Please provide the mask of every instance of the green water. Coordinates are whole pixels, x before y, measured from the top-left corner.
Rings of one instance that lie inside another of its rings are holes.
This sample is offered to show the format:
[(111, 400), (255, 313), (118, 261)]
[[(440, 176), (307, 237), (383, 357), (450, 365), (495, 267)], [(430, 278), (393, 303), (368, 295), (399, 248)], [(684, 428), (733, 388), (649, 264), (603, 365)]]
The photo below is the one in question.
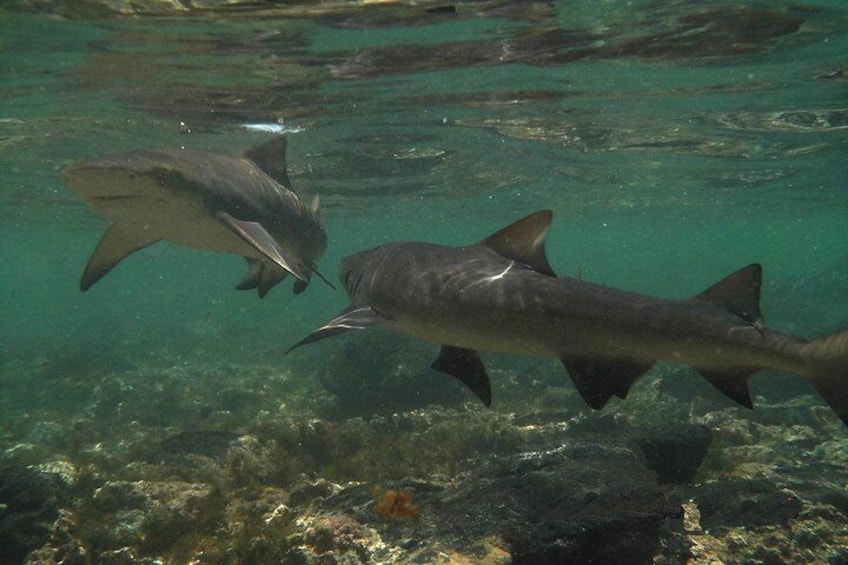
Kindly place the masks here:
[[(361, 2), (226, 0), (230, 8), (206, 9), (214, 0), (4, 0), (0, 10), (0, 563), (32, 563), (264, 563), (541, 562), (540, 556), (587, 550), (585, 562), (714, 563), (845, 563), (848, 558), (847, 429), (801, 377), (764, 370), (750, 380), (755, 411), (741, 409), (688, 367), (660, 363), (601, 412), (588, 408), (557, 361), (482, 353), (492, 384), (493, 407), (486, 409), (460, 382), (428, 369), (439, 347), (374, 328), (283, 353), (347, 305), (346, 294), (317, 280), (296, 297), (287, 280), (263, 298), (235, 289), (246, 267), (242, 258), (159, 243), (135, 253), (85, 293), (78, 290), (81, 272), (108, 223), (71, 192), (60, 172), (73, 162), (141, 147), (189, 148), (236, 155), (271, 138), (243, 125), (276, 123), (288, 130), (288, 175), (306, 201), (319, 193), (330, 245), (317, 268), (332, 281), (341, 257), (385, 242), (403, 240), (469, 245), (531, 212), (550, 208), (555, 216), (546, 246), (557, 273), (639, 292), (675, 298), (689, 297), (751, 262), (763, 264), (762, 310), (768, 327), (806, 338), (848, 329), (848, 6), (844, 0), (787, 0), (709, 3), (684, 0)], [(674, 439), (661, 455), (697, 474), (665, 486), (634, 441), (649, 429)], [(409, 486), (417, 519), (388, 521), (377, 493)], [(109, 6), (140, 7), (136, 16), (109, 15)], [(151, 14), (156, 7), (195, 6), (194, 12)], [(640, 560), (626, 543), (647, 544)]]
[(77, 290), (80, 273), (106, 223), (65, 187), (58, 172), (71, 162), (119, 150), (151, 146), (188, 147), (234, 154), (269, 138), (239, 125), (279, 121), (300, 132), (289, 134), (288, 166), (294, 188), (306, 195), (321, 194), (330, 247), (319, 268), (332, 279), (341, 256), (386, 241), (408, 239), (460, 245), (474, 242), (526, 213), (549, 207), (556, 215), (547, 250), (557, 272), (642, 292), (677, 297), (696, 293), (737, 268), (756, 261), (765, 265), (764, 310), (768, 325), (809, 336), (848, 327), (848, 12), (843, 1), (774, 3), (753, 14), (753, 6), (726, 4), (702, 21), (705, 9), (684, 2), (534, 3), (531, 10), (457, 10), (456, 14), (364, 7), (333, 15), (259, 15), (71, 20), (46, 15), (0, 12), (0, 297), (2, 358), (34, 363), (56, 360), (107, 369), (118, 359), (163, 355), (175, 362), (206, 355), (276, 365), (307, 364), (322, 351), (298, 351), (299, 361), (281, 356), (285, 349), (346, 305), (344, 294), (315, 283), (299, 297), (284, 283), (263, 300), (233, 289), (244, 269), (242, 259), (159, 244), (134, 255), (86, 294)]

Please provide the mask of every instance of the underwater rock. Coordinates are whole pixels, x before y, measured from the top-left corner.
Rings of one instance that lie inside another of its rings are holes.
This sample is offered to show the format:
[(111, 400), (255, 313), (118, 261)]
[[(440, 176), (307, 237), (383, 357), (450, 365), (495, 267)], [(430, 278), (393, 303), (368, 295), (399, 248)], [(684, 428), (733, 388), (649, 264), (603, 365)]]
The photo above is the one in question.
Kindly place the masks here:
[(329, 563), (392, 563), (390, 546), (382, 542), (379, 533), (373, 528), (369, 527), (346, 515), (317, 515), (299, 519), (297, 525), (300, 532), (296, 537), (300, 542), (286, 555), (290, 561), (307, 565)]
[(507, 459), (496, 469), (483, 472), (466, 480), (435, 509), (442, 535), (461, 533), (470, 540), (494, 535), (501, 536), (508, 542), (514, 563), (614, 562), (619, 563), (648, 563), (661, 544), (663, 528), (668, 520), (677, 523), (682, 517), (679, 500), (673, 492), (658, 484), (655, 474), (646, 468), (638, 452), (624, 447), (611, 447), (598, 443), (570, 444), (557, 449), (521, 454)]
[(342, 419), (357, 416), (403, 412), (433, 404), (456, 405), (468, 399), (469, 395), (460, 382), (426, 368), (426, 364), (419, 366), (409, 361), (418, 357), (417, 353), (422, 348), (410, 340), (398, 336), (381, 333), (360, 335), (358, 340), (349, 340), (329, 358), (319, 373), (319, 379), (324, 388), (334, 396), (334, 405), (328, 408), (326, 416), (332, 419)]
[(752, 526), (788, 523), (797, 517), (801, 510), (803, 502), (793, 491), (781, 488), (768, 480), (757, 479), (753, 480), (741, 480), (707, 483), (696, 488), (694, 497), (701, 514), (701, 524), (705, 529), (724, 528), (735, 526)]
[(209, 485), (172, 480), (168, 481), (109, 481), (94, 491), (86, 515), (94, 534), (105, 549), (118, 550), (125, 546), (137, 547), (142, 550), (161, 551), (168, 548), (183, 536), (202, 529), (220, 519), (223, 506), (218, 493)]
[(708, 427), (699, 425), (687, 425), (664, 429), (660, 428), (646, 432), (636, 440), (640, 450), (645, 458), (647, 467), (656, 472), (660, 483), (689, 483), (693, 481), (710, 445), (712, 437), (711, 431)]
[(21, 563), (31, 551), (39, 548), (50, 540), (54, 527), (54, 523), (60, 518), (60, 505), (67, 492), (67, 487), (59, 477), (51, 473), (42, 473), (32, 469), (18, 466), (0, 470), (0, 549), (0, 563), (5, 564)]
[(233, 432), (217, 430), (203, 431), (190, 431), (179, 433), (162, 441), (156, 454), (163, 459), (170, 458), (177, 458), (184, 455), (191, 454), (203, 455), (215, 459), (224, 459), (232, 444), (240, 435)]

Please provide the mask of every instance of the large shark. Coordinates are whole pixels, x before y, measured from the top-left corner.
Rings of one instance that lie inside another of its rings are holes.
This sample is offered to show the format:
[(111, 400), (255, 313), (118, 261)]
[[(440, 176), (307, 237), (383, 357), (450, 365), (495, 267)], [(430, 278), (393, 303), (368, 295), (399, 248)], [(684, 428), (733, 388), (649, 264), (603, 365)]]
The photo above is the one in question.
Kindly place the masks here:
[(673, 300), (646, 296), (567, 277), (557, 278), (549, 265), (544, 247), (552, 216), (551, 211), (540, 211), (517, 221), (475, 245), (457, 248), (416, 242), (391, 243), (345, 257), (340, 264), (340, 277), (351, 299), (350, 307), (290, 349), (351, 330), (382, 324), (394, 330), (441, 344), (441, 352), (431, 367), (460, 379), (488, 406), (492, 400), (489, 379), (477, 350), (560, 358), (584, 400), (593, 408), (602, 408), (613, 395), (624, 399), (633, 382), (660, 360), (689, 364), (722, 392), (743, 406), (753, 407), (746, 378), (765, 367), (802, 374), (848, 425), (848, 330), (807, 341), (763, 327), (760, 311), (761, 266), (753, 263), (689, 299)]
[(127, 256), (160, 240), (167, 240), (187, 246), (241, 255), (248, 260), (248, 271), (237, 288), (244, 290), (256, 288), (260, 298), (290, 273), (296, 278), (294, 289), (297, 294), (305, 289), (313, 272), (322, 278), (315, 265), (326, 249), (327, 237), (318, 217), (318, 197), (306, 206), (290, 188), (285, 165), (286, 138), (278, 137), (249, 151), (241, 158), (187, 149), (146, 149), (109, 155), (73, 164), (63, 171), (64, 181), (96, 210), (112, 221), (90, 258), (81, 279), (80, 288), (85, 292)]

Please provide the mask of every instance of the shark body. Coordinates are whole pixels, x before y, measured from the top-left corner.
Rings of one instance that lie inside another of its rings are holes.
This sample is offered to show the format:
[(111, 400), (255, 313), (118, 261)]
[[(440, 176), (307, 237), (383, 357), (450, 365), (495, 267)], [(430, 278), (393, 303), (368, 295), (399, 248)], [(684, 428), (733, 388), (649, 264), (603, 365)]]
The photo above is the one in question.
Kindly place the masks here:
[(166, 240), (186, 246), (240, 255), (248, 259), (249, 269), (237, 288), (256, 289), (261, 297), (290, 273), (296, 278), (294, 289), (297, 294), (305, 289), (326, 247), (326, 234), (318, 218), (318, 199), (308, 206), (290, 189), (285, 167), (286, 138), (278, 137), (238, 158), (202, 151), (171, 149), (147, 149), (104, 156), (70, 165), (63, 172), (63, 177), (73, 190), (99, 212), (112, 221), (90, 258), (81, 279), (80, 288), (85, 292), (127, 256), (160, 240)]
[(477, 244), (466, 247), (448, 247), (423, 243), (391, 243), (346, 257), (340, 262), (340, 278), (352, 300), (349, 308), (291, 348), (352, 330), (380, 323), (396, 331), (441, 344), (441, 353), (431, 366), (464, 382), (488, 407), (491, 401), (490, 382), (477, 350), (558, 358), (562, 361), (584, 400), (593, 408), (601, 408), (614, 396), (625, 398), (632, 383), (660, 360), (690, 365), (727, 396), (747, 407), (753, 407), (746, 380), (754, 372), (768, 367), (800, 374), (810, 382), (848, 425), (848, 331), (807, 341), (763, 327), (760, 310), (761, 266), (749, 265), (690, 299), (672, 300), (633, 293), (571, 278), (556, 278), (543, 250), (552, 215), (543, 210), (518, 221)]

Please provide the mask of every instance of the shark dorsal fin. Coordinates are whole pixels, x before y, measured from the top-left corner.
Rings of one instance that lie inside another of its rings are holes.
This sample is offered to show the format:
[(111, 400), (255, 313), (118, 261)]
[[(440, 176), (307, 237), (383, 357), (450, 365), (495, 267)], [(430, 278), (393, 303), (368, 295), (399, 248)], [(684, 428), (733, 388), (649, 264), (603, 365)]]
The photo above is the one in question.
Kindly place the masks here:
[(286, 188), (291, 190), (291, 185), (287, 173), (286, 151), (287, 147), (287, 139), (282, 136), (276, 136), (269, 141), (248, 150), (243, 154), (244, 158), (248, 159), (257, 165), (260, 169)]
[(556, 276), (548, 262), (545, 251), (545, 241), (552, 218), (552, 212), (548, 210), (541, 210), (525, 217), (507, 226), (485, 239), (481, 244), (489, 247), (505, 258), (523, 263), (541, 273), (552, 277)]
[(755, 327), (762, 327), (762, 319), (759, 305), (762, 274), (762, 267), (758, 264), (752, 264), (739, 270), (723, 279), (694, 298), (718, 304)]

